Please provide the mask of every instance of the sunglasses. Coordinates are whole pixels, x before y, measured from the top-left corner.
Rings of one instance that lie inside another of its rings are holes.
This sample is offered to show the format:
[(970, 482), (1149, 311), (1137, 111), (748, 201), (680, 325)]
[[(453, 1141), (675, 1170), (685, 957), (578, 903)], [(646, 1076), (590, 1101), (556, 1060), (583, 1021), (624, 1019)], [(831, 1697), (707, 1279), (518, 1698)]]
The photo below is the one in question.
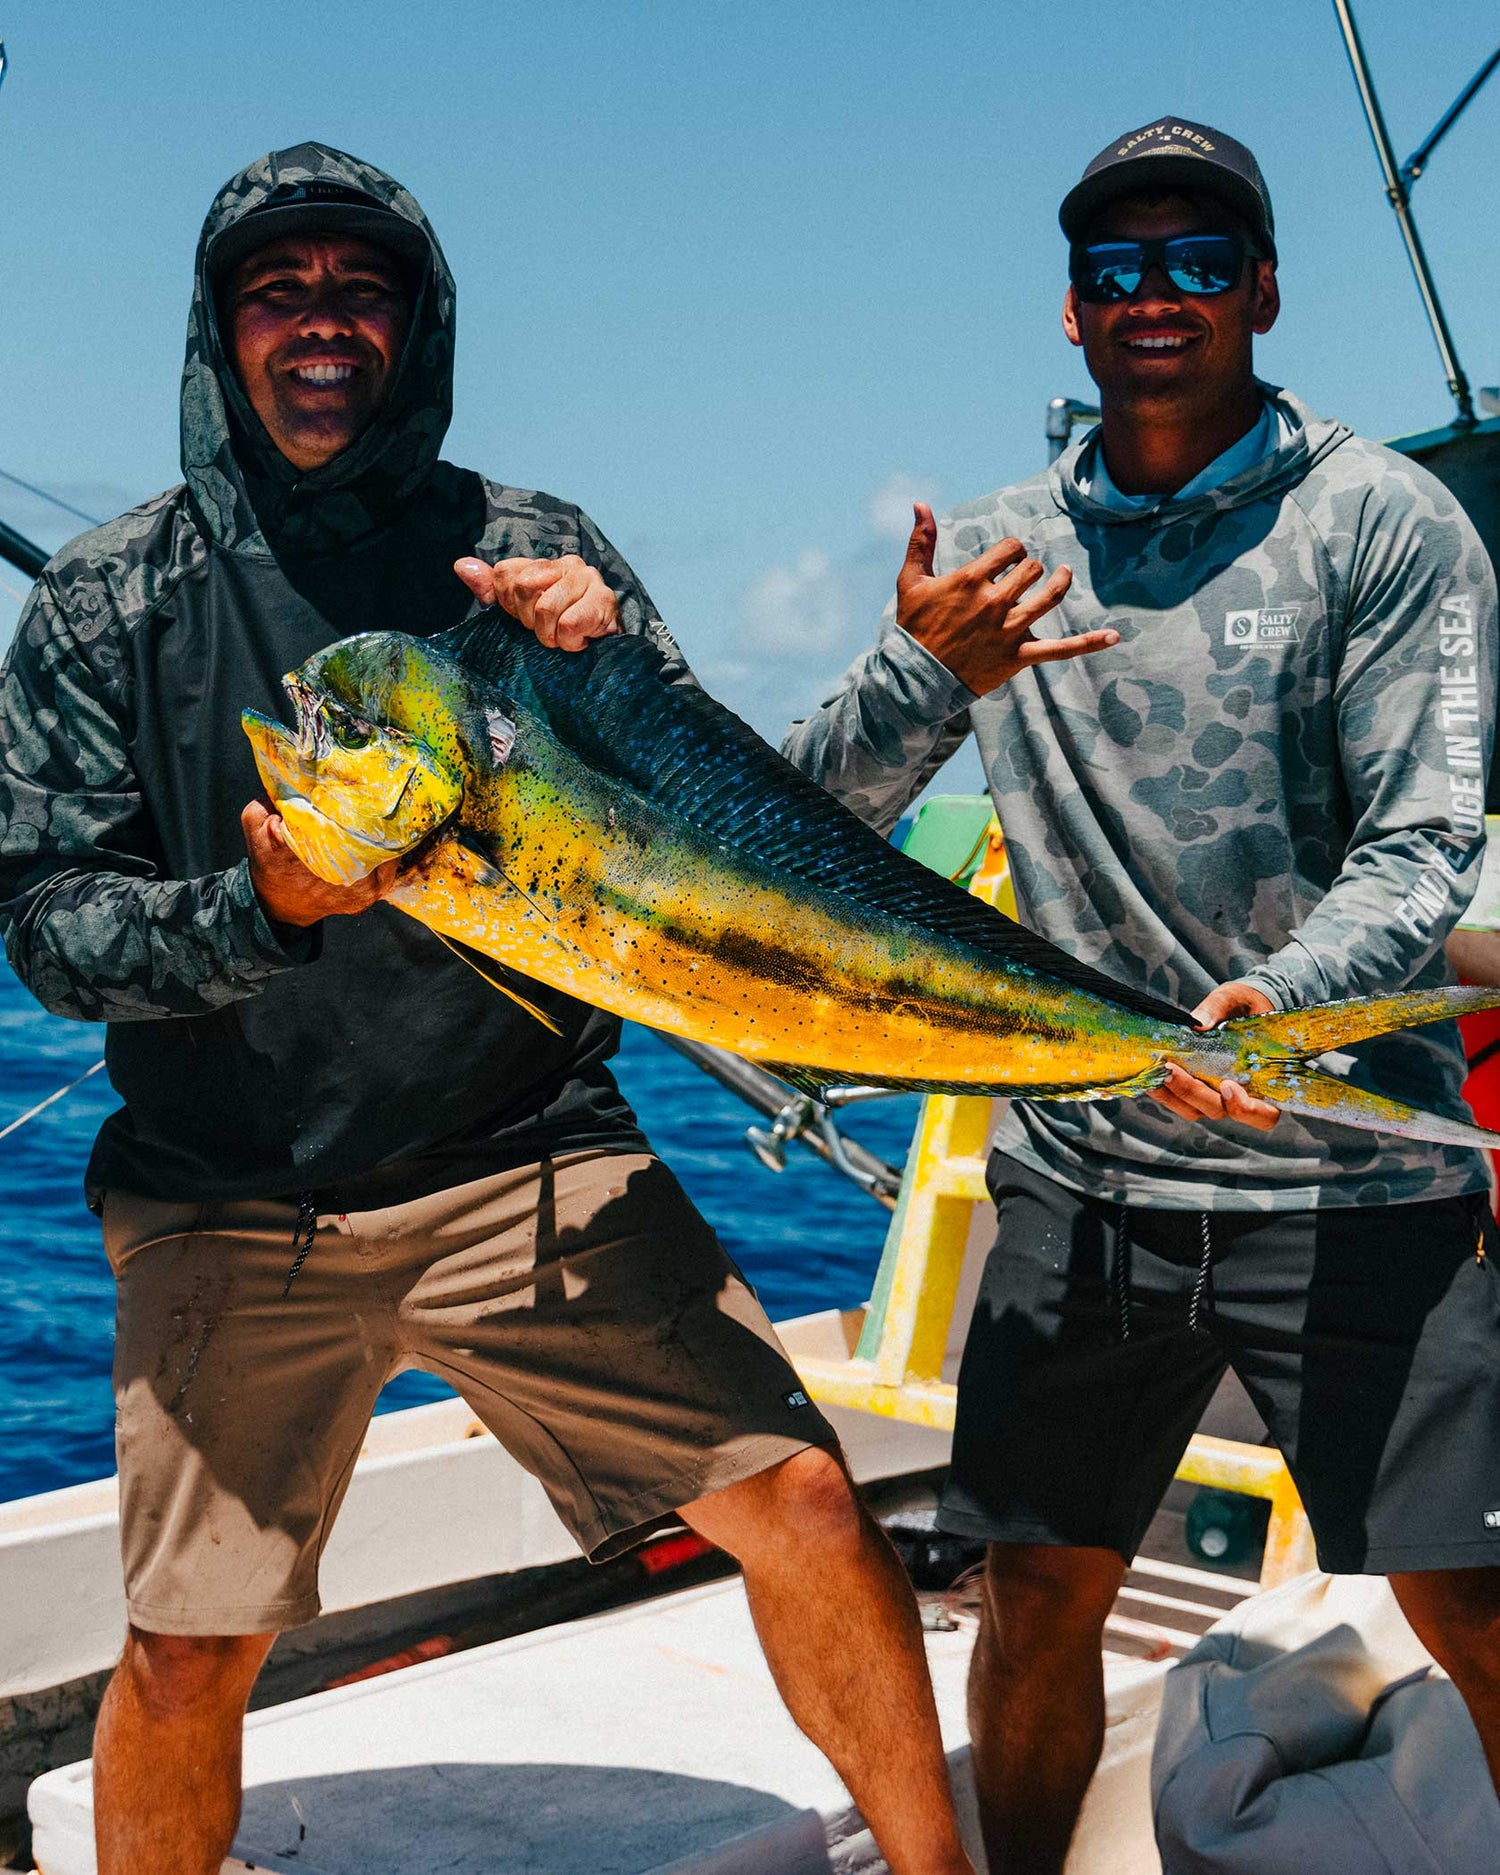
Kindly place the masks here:
[(1152, 268), (1159, 268), (1178, 291), (1195, 296), (1215, 296), (1235, 289), (1242, 277), (1245, 261), (1254, 252), (1245, 241), (1235, 234), (1206, 233), (1143, 241), (1104, 241), (1070, 248), (1069, 276), (1080, 299), (1094, 304), (1112, 303), (1131, 298)]

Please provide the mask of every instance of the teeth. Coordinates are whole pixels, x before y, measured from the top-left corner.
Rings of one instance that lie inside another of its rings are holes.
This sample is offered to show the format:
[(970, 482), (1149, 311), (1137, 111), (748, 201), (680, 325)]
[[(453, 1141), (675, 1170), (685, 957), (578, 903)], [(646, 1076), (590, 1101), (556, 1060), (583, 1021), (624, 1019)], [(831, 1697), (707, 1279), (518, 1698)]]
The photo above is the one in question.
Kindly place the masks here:
[(1189, 341), (1186, 336), (1141, 336), (1129, 338), (1124, 342), (1131, 348), (1163, 350), (1183, 348)]
[(294, 368), (294, 374), (300, 381), (318, 384), (330, 384), (343, 382), (352, 376), (353, 367), (345, 364), (309, 364)]

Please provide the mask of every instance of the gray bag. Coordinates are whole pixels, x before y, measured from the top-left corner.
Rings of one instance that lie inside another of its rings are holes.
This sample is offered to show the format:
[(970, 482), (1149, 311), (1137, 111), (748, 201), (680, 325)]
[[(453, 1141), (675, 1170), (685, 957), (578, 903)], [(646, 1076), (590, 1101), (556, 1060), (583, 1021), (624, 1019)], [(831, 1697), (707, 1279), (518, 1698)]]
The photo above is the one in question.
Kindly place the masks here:
[(1153, 1803), (1164, 1875), (1494, 1875), (1500, 1870), (1500, 1811), (1474, 1727), (1455, 1689), (1432, 1665), (1381, 1577), (1334, 1577), (1313, 1573), (1248, 1601), (1212, 1629), (1166, 1679), (1152, 1770)]

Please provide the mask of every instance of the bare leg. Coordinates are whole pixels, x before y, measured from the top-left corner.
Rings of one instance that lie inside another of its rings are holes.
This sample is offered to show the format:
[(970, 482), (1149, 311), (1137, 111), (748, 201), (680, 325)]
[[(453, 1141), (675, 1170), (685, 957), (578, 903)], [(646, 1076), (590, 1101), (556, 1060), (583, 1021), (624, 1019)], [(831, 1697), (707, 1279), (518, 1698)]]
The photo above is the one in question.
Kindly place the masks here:
[(972, 1756), (990, 1875), (1060, 1875), (1087, 1787), (1099, 1760), (1104, 1730), (1102, 1631), (1125, 1572), (1121, 1556), (1108, 1549), (994, 1544), (989, 1548), (980, 1629), (970, 1669), (969, 1710)]
[(217, 1875), (232, 1842), (240, 1811), (242, 1723), (251, 1688), (274, 1638), (271, 1634), (214, 1638), (159, 1636), (131, 1627), (122, 1659), (101, 1705), (94, 1746), (95, 1825), (99, 1875)]
[(1398, 1573), (1390, 1577), (1392, 1590), (1418, 1638), (1449, 1675), (1464, 1700), (1478, 1732), (1493, 1783), (1500, 1794), (1500, 1567)]
[(960, 1845), (915, 1601), (907, 1577), (884, 1535), (863, 1510), (840, 1464), (827, 1451), (809, 1449), (766, 1472), (684, 1508), (685, 1522), (741, 1562), (754, 1621), (774, 1679), (796, 1723), (833, 1763), (870, 1827), (893, 1875), (971, 1875), (971, 1866)]

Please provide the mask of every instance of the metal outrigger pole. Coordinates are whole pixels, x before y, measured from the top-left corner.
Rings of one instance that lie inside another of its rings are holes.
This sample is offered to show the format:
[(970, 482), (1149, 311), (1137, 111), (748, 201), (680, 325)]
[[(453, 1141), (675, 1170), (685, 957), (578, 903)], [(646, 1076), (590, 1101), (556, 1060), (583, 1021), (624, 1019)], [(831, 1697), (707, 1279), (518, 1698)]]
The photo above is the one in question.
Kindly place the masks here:
[(1333, 0), (1353, 74), (1382, 170), (1386, 194), (1395, 213), (1457, 411), (1455, 427), (1471, 428), (1476, 422), (1470, 385), (1459, 358), (1411, 210), (1411, 191), (1433, 151), (1500, 61), (1500, 47), (1484, 64), (1407, 163), (1399, 168), (1353, 15), (1350, 0)]
[[(34, 579), (39, 576), (48, 559), (47, 555), (40, 547), (0, 520), (0, 555), (29, 578)], [(8, 64), (4, 43), (0, 39), (0, 86), (3, 86)]]
[(0, 520), (0, 556), (13, 565), (27, 577), (34, 580), (39, 577), (49, 557), (44, 550), (4, 522)]

